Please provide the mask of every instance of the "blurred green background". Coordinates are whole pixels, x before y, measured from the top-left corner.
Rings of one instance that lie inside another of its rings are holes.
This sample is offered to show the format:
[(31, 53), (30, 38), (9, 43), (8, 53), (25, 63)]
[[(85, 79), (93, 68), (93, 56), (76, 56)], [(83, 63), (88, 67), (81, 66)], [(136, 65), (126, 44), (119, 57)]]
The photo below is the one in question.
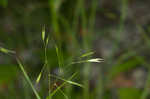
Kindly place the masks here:
[[(150, 60), (149, 62), (150, 54), (150, 1), (148, 0), (0, 0), (0, 47), (9, 49), (15, 51), (22, 61), (25, 69), (35, 88), (41, 97), (41, 99), (45, 99), (48, 95), (49, 90), (52, 92), (64, 82), (53, 77), (51, 77), (49, 83), (49, 72), (54, 75), (56, 75), (65, 79), (69, 79), (75, 71), (78, 74), (71, 80), (77, 83), (82, 84), (84, 88), (70, 84), (66, 84), (59, 90), (56, 93), (52, 98), (55, 99), (150, 99)], [(37, 99), (30, 86), (23, 76), (22, 72), (19, 68), (14, 55), (9, 55), (0, 52), (0, 99)], [(45, 68), (40, 81), (37, 85), (36, 80), (43, 67), (45, 59), (44, 52), (44, 46), (41, 34), (43, 26), (45, 29), (45, 37), (50, 39), (47, 48), (47, 64), (49, 68)], [(82, 60), (80, 56), (90, 52), (94, 52), (94, 54), (87, 57), (83, 57), (83, 59), (87, 59), (100, 58), (104, 59), (104, 62), (98, 63), (86, 63), (67, 65), (77, 61)], [(56, 44), (58, 48), (60, 57), (57, 57)], [(59, 72), (59, 68), (60, 64), (63, 71), (62, 73)]]

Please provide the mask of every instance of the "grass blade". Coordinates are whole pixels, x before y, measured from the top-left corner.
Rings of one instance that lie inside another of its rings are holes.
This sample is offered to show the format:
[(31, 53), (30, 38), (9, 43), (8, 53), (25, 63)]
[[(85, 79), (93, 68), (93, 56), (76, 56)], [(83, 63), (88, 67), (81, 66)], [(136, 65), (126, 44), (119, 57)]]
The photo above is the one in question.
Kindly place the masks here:
[(36, 83), (37, 84), (38, 84), (41, 78), (42, 72), (43, 71), (41, 71), (37, 78)]
[[(59, 90), (63, 95), (66, 99), (69, 99), (67, 95), (60, 89)], [(57, 86), (59, 85), (55, 84), (56, 87), (59, 87)]]
[(42, 39), (44, 42), (45, 38), (45, 26), (43, 26), (42, 29)]
[(2, 47), (0, 47), (0, 52), (7, 54), (12, 53), (10, 54), (15, 54), (15, 51), (9, 50)]
[(25, 78), (31, 87), (37, 98), (37, 99), (41, 99), (39, 95), (33, 85), (31, 81), (24, 68), (20, 60), (18, 59), (17, 58), (17, 63), (18, 63), (20, 68), (23, 73)]
[(59, 69), (60, 71), (58, 72), (62, 73), (62, 68), (61, 68), (63, 65), (63, 57), (61, 53), (61, 50), (57, 47), (59, 46), (55, 45), (56, 52), (58, 59)]
[(45, 63), (43, 67), (42, 67), (41, 71), (38, 76), (36, 80), (36, 84), (38, 84), (41, 78), (43, 72), (46, 66), (46, 65)]
[(54, 77), (68, 83), (74, 85), (84, 88), (83, 85), (72, 81), (64, 79), (60, 77), (53, 75), (49, 75), (52, 77)]
[(87, 53), (86, 53), (80, 56), (81, 58), (89, 56), (94, 54), (94, 52), (89, 52)]
[(69, 99), (67, 95), (60, 89), (59, 88), (60, 91), (66, 99)]
[[(50, 99), (48, 98), (53, 96), (54, 95), (55, 95), (56, 92), (64, 86), (67, 82), (62, 83), (59, 87), (58, 85), (57, 89), (55, 89), (49, 96), (48, 95), (46, 99)], [(70, 80), (74, 77), (76, 77), (74, 76), (78, 73), (74, 73), (68, 80)]]
[(104, 59), (100, 58), (95, 58), (93, 59), (83, 60), (75, 62), (72, 62), (70, 65), (83, 63), (99, 63), (104, 61)]
[(88, 62), (95, 63), (99, 63), (104, 61), (104, 59), (98, 58), (93, 58), (95, 59), (90, 59), (86, 61)]

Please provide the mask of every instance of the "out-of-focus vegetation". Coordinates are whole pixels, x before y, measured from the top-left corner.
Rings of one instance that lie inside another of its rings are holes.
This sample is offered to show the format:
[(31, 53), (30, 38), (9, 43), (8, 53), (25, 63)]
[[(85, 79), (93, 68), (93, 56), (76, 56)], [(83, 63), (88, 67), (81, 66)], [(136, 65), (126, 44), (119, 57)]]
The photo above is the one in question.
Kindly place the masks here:
[(150, 46), (150, 11), (149, 13), (150, 5), (150, 0), (0, 0), (0, 99), (150, 99), (150, 71), (149, 62), (150, 52), (149, 54)]

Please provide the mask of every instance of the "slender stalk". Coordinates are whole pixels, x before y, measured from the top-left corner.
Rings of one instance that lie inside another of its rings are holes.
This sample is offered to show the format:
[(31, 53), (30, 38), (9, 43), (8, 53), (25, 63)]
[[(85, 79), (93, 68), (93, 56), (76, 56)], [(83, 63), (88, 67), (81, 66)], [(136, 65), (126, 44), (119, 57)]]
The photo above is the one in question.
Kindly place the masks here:
[(31, 87), (37, 98), (37, 99), (41, 99), (38, 93), (34, 87), (31, 81), (24, 68), (21, 62), (18, 58), (16, 58), (17, 62), (18, 63), (20, 68), (24, 75), (27, 81)]

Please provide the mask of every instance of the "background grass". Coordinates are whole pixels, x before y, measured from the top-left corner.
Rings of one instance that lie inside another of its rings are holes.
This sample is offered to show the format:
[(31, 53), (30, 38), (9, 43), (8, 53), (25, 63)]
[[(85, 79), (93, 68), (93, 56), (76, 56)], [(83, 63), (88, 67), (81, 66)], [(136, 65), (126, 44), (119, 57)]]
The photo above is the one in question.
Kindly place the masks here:
[[(149, 22), (150, 18), (149, 7), (150, 2), (147, 0), (92, 0), (22, 0), (0, 0), (0, 97), (3, 99), (67, 99), (140, 99), (149, 99), (149, 56), (150, 58), (149, 49), (150, 40), (149, 35), (150, 31)], [(95, 62), (90, 62), (87, 60), (101, 58), (105, 60), (99, 63)]]

